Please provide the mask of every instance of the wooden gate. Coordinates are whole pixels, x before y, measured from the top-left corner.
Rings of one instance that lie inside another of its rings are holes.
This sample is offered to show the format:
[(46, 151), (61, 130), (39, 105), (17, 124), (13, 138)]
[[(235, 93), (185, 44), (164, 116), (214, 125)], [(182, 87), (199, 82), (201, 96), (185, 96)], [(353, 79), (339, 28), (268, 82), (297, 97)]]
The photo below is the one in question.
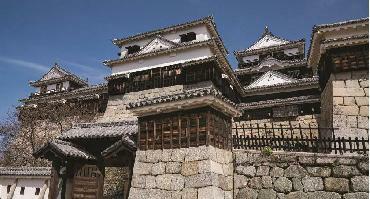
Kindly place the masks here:
[(75, 199), (95, 199), (102, 198), (98, 196), (101, 195), (102, 185), (103, 181), (101, 180), (102, 176), (98, 168), (94, 165), (85, 165), (75, 173), (75, 175), (73, 179), (72, 194), (72, 198)]

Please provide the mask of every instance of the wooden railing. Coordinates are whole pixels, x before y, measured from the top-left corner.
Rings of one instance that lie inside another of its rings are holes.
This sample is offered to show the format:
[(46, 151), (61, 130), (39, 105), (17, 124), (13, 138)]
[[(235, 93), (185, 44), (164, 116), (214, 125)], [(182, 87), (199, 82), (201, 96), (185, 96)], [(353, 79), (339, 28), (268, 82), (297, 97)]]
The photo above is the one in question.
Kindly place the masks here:
[(319, 136), (323, 131), (332, 133), (334, 129), (332, 128), (326, 128), (310, 127), (306, 128), (299, 126), (295, 128), (291, 127), (283, 127), (280, 125), (276, 127), (268, 128), (266, 126), (248, 127), (235, 125), (233, 128), (233, 149), (243, 149), (262, 150), (267, 147), (274, 151), (282, 150), (283, 151), (309, 152), (332, 153), (338, 154), (349, 153), (368, 154), (369, 144), (369, 138), (360, 137), (337, 137), (333, 134), (327, 137)]

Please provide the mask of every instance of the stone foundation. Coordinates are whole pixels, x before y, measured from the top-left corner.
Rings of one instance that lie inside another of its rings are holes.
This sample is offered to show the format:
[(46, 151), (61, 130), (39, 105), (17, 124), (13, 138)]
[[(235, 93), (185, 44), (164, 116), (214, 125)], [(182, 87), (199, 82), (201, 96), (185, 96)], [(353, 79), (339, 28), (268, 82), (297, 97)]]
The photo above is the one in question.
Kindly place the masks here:
[(338, 128), (335, 132), (335, 136), (340, 137), (361, 137), (368, 138), (369, 120), (369, 94), (368, 71), (354, 71), (352, 72), (344, 72), (331, 75), (322, 94), (322, 118), (326, 120), (320, 121), (323, 126)]
[(234, 150), (235, 163), (234, 184), (234, 198), (241, 199), (249, 198), (250, 199), (271, 199), (276, 198), (283, 199), (322, 199), (326, 198), (335, 199), (367, 199), (369, 190), (368, 186), (368, 157), (355, 155), (351, 154), (350, 156), (306, 153), (299, 153), (275, 152), (269, 156), (265, 156), (256, 151)]
[(233, 196), (233, 173), (232, 152), (212, 147), (213, 146), (202, 146), (189, 148), (139, 151), (136, 152), (136, 158), (133, 171), (133, 175), (129, 197), (131, 199), (139, 199), (146, 198), (155, 199), (174, 198), (191, 199), (195, 198), (210, 199), (231, 199)]

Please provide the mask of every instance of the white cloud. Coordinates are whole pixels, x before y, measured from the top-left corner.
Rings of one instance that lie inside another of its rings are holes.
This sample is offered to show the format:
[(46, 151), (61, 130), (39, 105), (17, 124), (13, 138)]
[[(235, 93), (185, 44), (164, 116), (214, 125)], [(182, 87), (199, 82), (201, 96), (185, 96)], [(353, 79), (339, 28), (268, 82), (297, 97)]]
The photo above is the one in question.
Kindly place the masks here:
[(9, 63), (7, 64), (12, 64), (26, 68), (43, 72), (45, 72), (49, 70), (49, 68), (50, 67), (46, 66), (36, 63), (27, 61), (18, 59), (16, 59), (5, 57), (0, 56), (0, 62)]

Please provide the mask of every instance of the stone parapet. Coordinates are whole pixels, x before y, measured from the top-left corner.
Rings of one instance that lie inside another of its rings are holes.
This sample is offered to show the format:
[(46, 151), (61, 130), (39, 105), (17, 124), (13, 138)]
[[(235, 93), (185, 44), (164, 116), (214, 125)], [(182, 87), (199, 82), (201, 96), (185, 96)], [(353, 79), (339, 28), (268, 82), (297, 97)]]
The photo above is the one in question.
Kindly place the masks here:
[(305, 153), (283, 152), (275, 152), (269, 156), (264, 156), (261, 152), (257, 151), (235, 150), (233, 155), (235, 160), (234, 185), (234, 198), (241, 199), (249, 198), (253, 199), (262, 198), (329, 198), (337, 199), (344, 198), (368, 198), (368, 157), (357, 155), (338, 155)]
[(130, 199), (143, 198), (181, 198), (185, 199), (189, 198), (202, 198), (221, 199), (232, 198), (233, 182), (233, 159), (232, 152), (208, 146), (195, 147), (176, 149), (137, 151), (129, 197)]

